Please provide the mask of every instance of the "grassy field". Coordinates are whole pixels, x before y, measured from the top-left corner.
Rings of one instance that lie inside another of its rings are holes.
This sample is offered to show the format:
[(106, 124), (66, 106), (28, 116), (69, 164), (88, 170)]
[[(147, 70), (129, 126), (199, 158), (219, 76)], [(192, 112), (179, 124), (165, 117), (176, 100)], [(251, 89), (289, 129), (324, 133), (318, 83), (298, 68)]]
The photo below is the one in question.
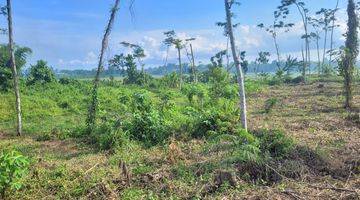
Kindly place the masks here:
[[(117, 115), (125, 123), (133, 111), (125, 99), (135, 93), (144, 94), (149, 97), (156, 110), (171, 105), (164, 113), (164, 122), (168, 127), (172, 127), (171, 136), (160, 144), (148, 147), (137, 141), (124, 139), (122, 144), (110, 150), (103, 150), (82, 137), (76, 137), (84, 126), (87, 109), (88, 93), (90, 86), (85, 80), (77, 83), (64, 86), (58, 84), (36, 85), (22, 90), (24, 121), (24, 137), (13, 137), (14, 123), (12, 103), (13, 99), (12, 93), (0, 93), (0, 149), (16, 149), (31, 159), (30, 171), (23, 181), (24, 186), (8, 198), (13, 199), (358, 199), (360, 191), (360, 122), (356, 114), (350, 117), (342, 107), (342, 85), (336, 81), (314, 82), (304, 85), (279, 85), (271, 86), (253, 81), (247, 82), (249, 117), (249, 126), (253, 133), (262, 130), (281, 130), (295, 145), (283, 156), (268, 155), (271, 159), (263, 164), (238, 162), (229, 161), (237, 150), (227, 139), (214, 140), (194, 137), (189, 137), (196, 126), (190, 126), (196, 119), (196, 109), (203, 106), (199, 98), (190, 101), (186, 94), (175, 89), (162, 89), (144, 88), (103, 82), (100, 91), (100, 107), (99, 112), (101, 123), (112, 121)], [(234, 110), (237, 104), (236, 99), (221, 104), (223, 110)], [(360, 106), (360, 86), (355, 85), (354, 104)], [(168, 94), (165, 103), (163, 93)], [(211, 104), (205, 107), (211, 111)], [(131, 173), (130, 182), (126, 179)], [(126, 163), (126, 170), (121, 163)]]

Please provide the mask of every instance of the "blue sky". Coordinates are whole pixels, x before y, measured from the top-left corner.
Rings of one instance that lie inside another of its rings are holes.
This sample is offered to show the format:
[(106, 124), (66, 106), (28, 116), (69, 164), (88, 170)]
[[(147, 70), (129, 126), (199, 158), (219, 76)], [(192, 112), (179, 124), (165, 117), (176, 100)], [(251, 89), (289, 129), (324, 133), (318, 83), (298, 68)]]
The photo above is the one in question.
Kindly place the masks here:
[[(30, 47), (34, 52), (30, 59), (30, 64), (39, 59), (47, 60), (52, 67), (58, 69), (91, 69), (95, 67), (100, 47), (100, 42), (113, 0), (13, 0), (15, 39), (16, 43)], [(162, 32), (174, 29), (180, 37), (195, 37), (199, 38), (194, 42), (195, 53), (197, 62), (208, 63), (209, 57), (226, 47), (226, 40), (222, 35), (222, 30), (214, 25), (216, 21), (223, 21), (225, 16), (223, 0), (136, 0), (134, 5), (133, 16), (129, 10), (129, 0), (122, 0), (120, 9), (111, 38), (109, 48), (106, 54), (106, 58), (110, 58), (115, 53), (128, 52), (119, 44), (122, 40), (143, 45), (148, 56), (145, 61), (148, 67), (162, 65), (165, 55), (165, 47), (160, 43), (163, 39)], [(236, 31), (237, 45), (240, 50), (246, 50), (250, 60), (254, 59), (258, 51), (267, 51), (274, 53), (271, 37), (255, 26), (261, 22), (271, 23), (273, 10), (279, 5), (280, 0), (241, 0), (242, 6), (234, 10), (237, 14), (236, 21), (242, 24)], [(288, 54), (299, 56), (302, 42), (299, 38), (301, 34), (301, 26), (300, 21), (294, 9), (290, 20), (298, 24), (290, 33), (279, 36), (281, 50), (284, 56)], [(336, 0), (305, 0), (312, 13), (322, 7), (331, 8), (335, 7)], [(341, 26), (335, 36), (337, 45), (341, 45), (343, 41), (341, 35), (344, 31), (346, 19), (344, 10), (340, 10), (338, 18)], [(170, 62), (176, 62), (176, 51), (170, 50)], [(0, 35), (0, 42), (6, 42), (6, 36)], [(0, 26), (5, 26), (5, 19), (1, 18)], [(342, 1), (340, 8), (345, 8), (346, 1)], [(0, 0), (0, 4), (4, 4), (6, 0)]]

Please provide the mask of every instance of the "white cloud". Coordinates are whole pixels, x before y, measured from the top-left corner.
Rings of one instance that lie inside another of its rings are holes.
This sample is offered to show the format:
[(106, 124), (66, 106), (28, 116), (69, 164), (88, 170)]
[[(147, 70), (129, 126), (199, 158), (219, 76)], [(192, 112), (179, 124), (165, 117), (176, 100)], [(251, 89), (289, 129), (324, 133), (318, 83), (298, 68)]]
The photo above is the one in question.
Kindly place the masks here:
[(59, 59), (57, 63), (59, 67), (60, 66), (66, 66), (72, 68), (82, 68), (90, 66), (95, 66), (97, 62), (97, 56), (93, 51), (89, 51), (83, 59), (75, 59), (67, 61), (64, 61), (64, 59)]

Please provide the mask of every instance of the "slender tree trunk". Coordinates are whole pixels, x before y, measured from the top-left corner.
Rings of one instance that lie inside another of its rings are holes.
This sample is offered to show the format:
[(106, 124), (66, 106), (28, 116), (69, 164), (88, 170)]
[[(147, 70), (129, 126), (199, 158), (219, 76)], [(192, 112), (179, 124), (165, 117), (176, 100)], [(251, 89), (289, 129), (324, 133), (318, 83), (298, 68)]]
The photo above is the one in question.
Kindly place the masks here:
[(321, 65), (320, 54), (319, 39), (319, 33), (317, 33), (316, 44), (317, 52), (318, 62), (317, 67), (318, 71), (318, 75), (320, 75), (322, 71)]
[(193, 69), (192, 70), (193, 72), (194, 82), (197, 83), (197, 77), (196, 68), (194, 55), (193, 48), (192, 44), (190, 42), (190, 48), (192, 59), (192, 65)]
[(306, 71), (306, 58), (304, 53), (304, 49), (303, 46), (301, 50), (302, 54), (303, 63), (302, 74), (303, 78), (305, 81)]
[(177, 48), (178, 52), (178, 59), (180, 71), (180, 87), (179, 85), (180, 89), (182, 89), (183, 81), (183, 71), (182, 67), (181, 54), (181, 49), (179, 48)]
[(356, 59), (359, 53), (358, 36), (358, 30), (359, 24), (358, 17), (356, 13), (356, 6), (353, 0), (348, 0), (348, 6), (347, 10), (348, 16), (348, 24), (347, 22), (348, 29), (346, 35), (345, 49), (345, 54), (343, 57), (342, 70), (344, 78), (345, 100), (345, 108), (351, 111), (352, 107), (352, 98), (353, 100), (352, 91), (352, 84)]
[(230, 59), (229, 50), (229, 46), (230, 40), (228, 35), (227, 37), (227, 43), (226, 52), (227, 66), (227, 70), (229, 73), (230, 69)]
[(17, 124), (17, 135), (21, 137), (22, 131), (22, 122), (21, 105), (21, 101), (19, 87), (19, 78), (16, 66), (14, 51), (13, 31), (12, 10), (11, 4), (11, 0), (7, 0), (7, 9), (8, 29), (10, 58), (10, 62), (12, 70), (12, 73), (14, 85), (14, 89), (16, 104)]
[(327, 40), (328, 34), (328, 30), (327, 25), (325, 25), (324, 42), (323, 56), (322, 59), (322, 68), (324, 68), (325, 62), (326, 52)]
[(244, 78), (239, 59), (236, 54), (236, 47), (235, 40), (233, 32), (232, 19), (231, 20), (232, 16), (230, 9), (230, 5), (228, 0), (225, 0), (225, 6), (227, 22), (227, 26), (230, 39), (231, 48), (235, 66), (236, 66), (237, 74), (237, 79), (239, 86), (239, 91), (240, 103), (239, 107), (240, 107), (241, 118), (242, 128), (244, 128), (247, 132), (247, 117), (246, 98), (245, 93)]
[(103, 69), (103, 64), (104, 54), (106, 49), (108, 45), (108, 39), (112, 29), (115, 19), (116, 14), (119, 8), (120, 0), (115, 0), (115, 4), (111, 11), (110, 19), (109, 20), (102, 40), (102, 44), (99, 59), (99, 61), (96, 74), (94, 81), (92, 92), (92, 97), (87, 120), (87, 127), (89, 132), (92, 132), (95, 126), (96, 122), (96, 116), (98, 104), (98, 90), (100, 79), (100, 74)]
[[(308, 37), (307, 36), (305, 39), (306, 45), (307, 50), (306, 48), (306, 50), (307, 54), (306, 52), (307, 56), (307, 67), (309, 71), (309, 76), (311, 73), (311, 58), (310, 45), (310, 41)], [(307, 25), (303, 25), (306, 27), (305, 30), (305, 34), (308, 36), (308, 32)]]
[(307, 37), (306, 41), (307, 39), (306, 44), (307, 42), (307, 57), (308, 55), (307, 64), (309, 72), (309, 75), (311, 75), (311, 58), (310, 45), (310, 41)]
[(256, 78), (258, 76), (258, 72), (260, 67), (260, 64), (256, 64), (255, 67), (254, 71), (255, 73)]
[(303, 72), (305, 72), (305, 73), (303, 73), (304, 78), (303, 76), (305, 83), (306, 81), (306, 69), (306, 68), (311, 66), (309, 66), (310, 62), (310, 53), (308, 33), (307, 21), (307, 17), (305, 13), (303, 12), (299, 4), (297, 2), (296, 4), (297, 8), (301, 16), (303, 23), (305, 36), (305, 57), (304, 61), (305, 61)]
[(329, 65), (331, 66), (332, 62), (332, 54), (334, 42), (333, 38), (335, 26), (335, 15), (336, 11), (338, 8), (339, 4), (339, 0), (337, 0), (337, 3), (335, 9), (333, 13), (333, 18), (331, 30), (330, 46), (330, 47)]
[(146, 83), (146, 77), (144, 68), (144, 64), (141, 64), (141, 69), (142, 67), (141, 71), (142, 69), (143, 80), (144, 86)]
[(167, 73), (167, 65), (169, 53), (169, 46), (167, 46), (166, 56), (165, 61), (164, 67), (165, 71), (165, 75), (167, 75), (168, 71)]
[(277, 66), (279, 71), (281, 67), (280, 65), (281, 61), (279, 46), (277, 41), (277, 37), (275, 33), (273, 33), (273, 38), (276, 51), (277, 57)]
[(142, 77), (143, 75), (142, 79), (143, 77), (143, 82), (145, 85), (146, 80), (144, 79), (146, 79), (144, 67), (145, 66), (140, 58), (137, 58), (138, 62), (141, 67)]
[(344, 80), (345, 96), (345, 106), (344, 106), (347, 110), (351, 110), (352, 106), (352, 101), (353, 97), (352, 92), (352, 83), (353, 75), (348, 71), (344, 71)]

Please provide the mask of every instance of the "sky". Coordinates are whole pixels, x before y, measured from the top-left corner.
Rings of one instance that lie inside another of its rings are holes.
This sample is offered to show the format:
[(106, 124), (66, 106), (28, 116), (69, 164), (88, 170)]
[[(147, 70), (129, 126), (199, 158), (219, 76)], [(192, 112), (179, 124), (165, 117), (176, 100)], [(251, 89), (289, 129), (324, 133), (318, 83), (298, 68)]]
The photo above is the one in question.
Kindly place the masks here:
[[(55, 69), (92, 69), (96, 67), (103, 33), (109, 17), (109, 13), (114, 0), (13, 0), (14, 29), (15, 41), (18, 45), (30, 47), (33, 51), (28, 63), (33, 64), (40, 59), (48, 61), (49, 65)], [(226, 48), (226, 39), (221, 28), (215, 26), (215, 22), (224, 21), (225, 17), (224, 4), (223, 0), (135, 0), (133, 7), (129, 10), (130, 0), (121, 0), (121, 7), (117, 16), (111, 36), (105, 58), (109, 59), (115, 54), (126, 53), (130, 51), (121, 46), (120, 42), (126, 41), (143, 46), (147, 56), (144, 61), (147, 67), (152, 67), (163, 65), (166, 55), (166, 48), (162, 43), (164, 37), (163, 32), (170, 30), (175, 30), (180, 38), (186, 38), (193, 37), (197, 38), (193, 43), (196, 63), (208, 63), (211, 56)], [(269, 24), (273, 21), (273, 12), (282, 0), (240, 0), (242, 6), (234, 8), (236, 15), (234, 22), (241, 23), (235, 32), (238, 50), (247, 51), (248, 60), (254, 60), (259, 51), (268, 51), (274, 55), (274, 46), (270, 35), (255, 26), (260, 23)], [(302, 42), (300, 38), (303, 33), (300, 19), (296, 10), (291, 10), (291, 17), (287, 20), (296, 24), (294, 28), (288, 33), (279, 34), (279, 41), (282, 57), (287, 55), (300, 56)], [(346, 30), (346, 15), (345, 10), (347, 1), (340, 0), (340, 9), (338, 15), (340, 27), (336, 31), (334, 39), (336, 47), (341, 45), (345, 42), (342, 35)], [(337, 0), (304, 0), (312, 15), (321, 8), (334, 8)], [(175, 49), (171, 47), (169, 57), (169, 62), (175, 63), (177, 56)], [(0, 17), (0, 27), (6, 27), (5, 18)], [(6, 35), (0, 35), (0, 43), (5, 43), (7, 39)], [(312, 59), (316, 59), (315, 47), (312, 43)], [(183, 60), (188, 63), (185, 51)], [(0, 5), (4, 5), (6, 0), (0, 0)]]

